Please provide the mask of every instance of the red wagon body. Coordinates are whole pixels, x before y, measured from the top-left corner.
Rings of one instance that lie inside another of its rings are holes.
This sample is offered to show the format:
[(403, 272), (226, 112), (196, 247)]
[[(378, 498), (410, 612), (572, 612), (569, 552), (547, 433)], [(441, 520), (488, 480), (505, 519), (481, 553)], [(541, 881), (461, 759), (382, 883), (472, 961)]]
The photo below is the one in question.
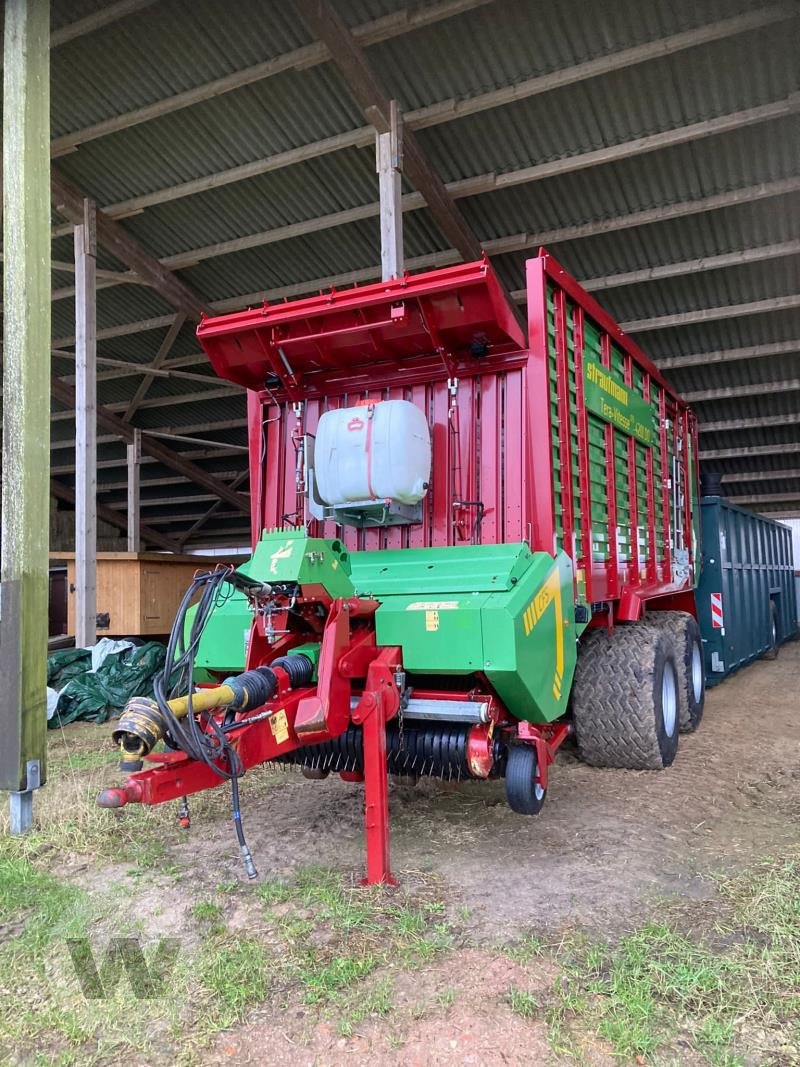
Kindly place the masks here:
[[(553, 258), (543, 251), (527, 263), (528, 333), (526, 337), (487, 260), (204, 320), (197, 332), (218, 374), (248, 387), (253, 545), (263, 529), (306, 522), (302, 472), (297, 459), (302, 434), (313, 434), (323, 411), (369, 400), (407, 399), (427, 414), (434, 448), (431, 484), (420, 525), (343, 531), (349, 550), (528, 541), (533, 550), (566, 551), (575, 562), (575, 599), (625, 621), (639, 618), (644, 601), (657, 597), (692, 612), (695, 556), (691, 501), (696, 497), (696, 424), (692, 414), (647, 356)], [(309, 523), (313, 535), (341, 536), (337, 526)]]

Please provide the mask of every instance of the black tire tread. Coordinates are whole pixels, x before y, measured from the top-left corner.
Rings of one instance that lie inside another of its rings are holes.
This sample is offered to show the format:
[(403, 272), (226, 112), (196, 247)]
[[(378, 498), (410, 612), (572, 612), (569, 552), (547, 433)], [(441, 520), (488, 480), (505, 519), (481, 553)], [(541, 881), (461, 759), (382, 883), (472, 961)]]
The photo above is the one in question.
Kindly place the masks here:
[(690, 697), (692, 682), (686, 649), (687, 628), (693, 624), (699, 634), (696, 621), (690, 613), (678, 611), (656, 611), (647, 613), (645, 620), (648, 624), (662, 627), (674, 636), (675, 644), (675, 662), (678, 673), (679, 689), (679, 724), (681, 732), (686, 733), (694, 732), (698, 727), (702, 718), (703, 710), (702, 704), (698, 714), (692, 715)]
[(604, 630), (596, 630), (586, 635), (579, 650), (572, 692), (572, 705), (576, 744), (581, 758), (591, 766), (633, 769), (662, 769), (665, 765), (657, 737), (652, 695), (657, 648), (666, 641), (674, 659), (673, 641), (662, 629), (639, 622), (619, 625), (611, 636)]
[(546, 798), (546, 791), (543, 797), (537, 798), (534, 789), (534, 776), (537, 770), (536, 752), (532, 745), (509, 745), (506, 769), (505, 781), (507, 801), (512, 810), (519, 814), (532, 815), (538, 814), (542, 807)]

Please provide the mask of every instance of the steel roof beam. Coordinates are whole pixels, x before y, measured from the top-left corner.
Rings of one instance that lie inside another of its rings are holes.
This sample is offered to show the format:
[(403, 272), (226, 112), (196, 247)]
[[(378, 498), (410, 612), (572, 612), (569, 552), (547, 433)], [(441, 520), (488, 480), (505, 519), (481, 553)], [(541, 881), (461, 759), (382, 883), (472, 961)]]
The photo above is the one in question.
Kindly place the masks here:
[[(305, 70), (326, 62), (330, 57), (327, 48), (321, 42), (315, 42), (242, 70), (233, 72), (223, 77), (54, 139), (51, 143), (51, 154), (56, 157), (72, 151), (79, 145), (222, 95), (289, 70)], [(416, 6), (413, 10), (403, 9), (354, 28), (351, 33), (364, 44), (369, 45), (399, 36), (487, 4), (492, 0), (442, 0), (442, 2)]]
[[(418, 129), (427, 128), (491, 109), (705, 44), (730, 37), (796, 16), (798, 8), (792, 3), (778, 3), (625, 49), (491, 91), (459, 100), (449, 99), (404, 114), (404, 126)], [(163, 203), (204, 192), (343, 149), (371, 145), (374, 135), (371, 126), (338, 134), (264, 158), (106, 206), (104, 210), (111, 216), (121, 217)], [(88, 131), (114, 132), (125, 115), (52, 142), (56, 155), (62, 148), (70, 150), (85, 139)], [(419, 16), (416, 12), (390, 34), (375, 38), (362, 26), (352, 32), (364, 43), (370, 44), (417, 28)], [(473, 5), (436, 5), (442, 12), (437, 20), (429, 16), (428, 22), (437, 21)], [(144, 122), (150, 116), (151, 106), (129, 114)], [(327, 51), (316, 45), (320, 63), (328, 59)], [(307, 61), (303, 65), (305, 70), (312, 64)]]

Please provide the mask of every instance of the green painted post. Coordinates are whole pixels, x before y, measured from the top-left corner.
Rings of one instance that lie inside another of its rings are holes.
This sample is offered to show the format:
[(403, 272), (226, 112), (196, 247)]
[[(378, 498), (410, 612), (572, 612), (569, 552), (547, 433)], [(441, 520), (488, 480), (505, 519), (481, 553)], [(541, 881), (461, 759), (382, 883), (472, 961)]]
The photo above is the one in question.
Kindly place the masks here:
[(4, 351), (2, 487), (2, 562), (0, 577), (0, 788), (11, 791), (12, 833), (30, 828), (33, 790), (45, 780), (46, 718), (45, 682), (48, 624), (48, 584), (50, 441), (50, 305), (49, 0), (5, 0), (3, 134)]

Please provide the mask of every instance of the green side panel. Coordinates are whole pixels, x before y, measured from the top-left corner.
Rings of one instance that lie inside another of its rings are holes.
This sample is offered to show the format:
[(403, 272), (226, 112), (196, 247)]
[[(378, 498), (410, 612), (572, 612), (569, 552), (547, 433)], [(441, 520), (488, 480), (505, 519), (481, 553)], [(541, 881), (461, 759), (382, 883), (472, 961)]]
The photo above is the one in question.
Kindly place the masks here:
[[(350, 576), (350, 556), (341, 541), (307, 537), (305, 531), (291, 528), (264, 533), (252, 557), (238, 568), (243, 573), (268, 583), (287, 582), (301, 584), (308, 590), (316, 586), (322, 587), (332, 598), (353, 597), (354, 591)], [(252, 617), (246, 596), (238, 591), (226, 591), (219, 599), (200, 641), (195, 662), (198, 670), (235, 673), (244, 669)], [(193, 607), (187, 614), (187, 635), (196, 611)]]
[(350, 556), (342, 541), (308, 537), (303, 529), (288, 528), (264, 533), (245, 572), (264, 582), (273, 583), (294, 582), (305, 587), (322, 586), (332, 598), (346, 598), (354, 595), (354, 588), (350, 578)]
[(572, 562), (564, 552), (554, 560), (545, 553), (537, 553), (524, 580), (508, 594), (493, 594), (482, 612), (485, 663), (484, 671), (499, 696), (514, 715), (532, 722), (549, 722), (560, 717), (565, 713), (576, 662), (576, 645), (578, 634), (575, 623)]
[[(402, 646), (404, 667), (411, 672), (454, 676), (483, 671), (511, 712), (520, 719), (541, 722), (551, 721), (565, 713), (574, 668), (577, 633), (574, 618), (571, 560), (563, 553), (555, 560), (546, 553), (532, 553), (526, 544), (515, 544), (356, 554), (353, 558), (353, 576), (360, 593), (370, 591), (382, 602), (376, 616), (377, 644)], [(395, 574), (395, 560), (403, 572)]]
[(370, 595), (380, 599), (385, 595), (412, 591), (414, 595), (432, 593), (490, 592), (500, 589), (510, 589), (529, 566), (532, 555), (526, 544), (468, 545), (428, 549), (410, 549), (358, 552), (350, 557), (352, 581), (359, 595)]

